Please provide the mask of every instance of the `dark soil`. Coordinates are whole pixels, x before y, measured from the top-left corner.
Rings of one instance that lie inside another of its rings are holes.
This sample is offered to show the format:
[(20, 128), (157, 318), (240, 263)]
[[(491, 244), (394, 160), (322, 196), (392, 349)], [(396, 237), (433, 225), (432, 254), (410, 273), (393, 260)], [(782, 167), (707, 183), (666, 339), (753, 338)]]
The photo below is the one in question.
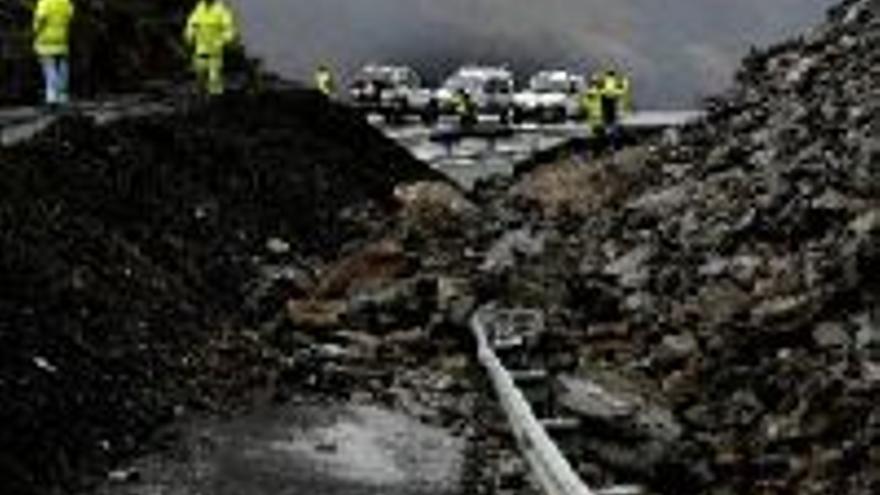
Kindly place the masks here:
[(344, 209), (370, 203), (380, 212), (398, 182), (434, 177), (428, 169), (352, 114), (308, 92), (276, 92), (253, 96), (237, 95), (175, 115), (130, 120), (99, 128), (85, 118), (66, 118), (31, 142), (0, 151), (0, 398), (0, 477), (6, 494), (68, 492), (89, 476), (136, 451), (157, 427), (190, 410), (217, 411), (246, 399), (246, 392), (260, 387), (267, 378), (262, 352), (238, 332), (244, 289), (267, 254), (266, 242), (274, 237), (292, 244), (294, 253), (331, 256), (350, 238), (364, 234), (339, 213)]

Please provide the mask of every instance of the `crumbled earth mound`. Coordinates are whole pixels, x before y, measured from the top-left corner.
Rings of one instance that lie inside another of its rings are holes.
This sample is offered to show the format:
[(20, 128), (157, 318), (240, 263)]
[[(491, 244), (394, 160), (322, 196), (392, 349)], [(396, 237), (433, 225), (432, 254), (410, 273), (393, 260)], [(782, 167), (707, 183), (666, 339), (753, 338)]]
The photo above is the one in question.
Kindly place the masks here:
[[(877, 274), (880, 267), (880, 145), (880, 78), (874, 68), (880, 61), (880, 1), (850, 0), (833, 10), (827, 23), (800, 38), (748, 57), (734, 90), (712, 102), (707, 120), (685, 134), (680, 145), (659, 147), (634, 180), (631, 170), (615, 173), (590, 170), (582, 179), (594, 189), (605, 184), (613, 194), (580, 214), (574, 207), (565, 215), (544, 216), (560, 201), (525, 201), (552, 178), (546, 170), (522, 180), (506, 201), (520, 208), (515, 216), (508, 207), (499, 221), (510, 229), (529, 230), (546, 241), (543, 253), (524, 251), (524, 259), (501, 278), (496, 272), (485, 283), (511, 303), (541, 304), (551, 310), (556, 322), (567, 329), (584, 368), (612, 369), (673, 412), (682, 435), (651, 467), (629, 463), (632, 472), (663, 493), (809, 493), (862, 494), (880, 491), (880, 297)], [(606, 445), (591, 451), (590, 462), (607, 467), (616, 463)], [(619, 435), (614, 441), (629, 447), (635, 439)], [(620, 173), (627, 173), (627, 188), (618, 188)]]
[(171, 116), (146, 117), (99, 128), (83, 118), (67, 117), (29, 143), (0, 151), (0, 320), (0, 473), (5, 493), (44, 493), (53, 487), (71, 487), (86, 474), (134, 451), (156, 426), (190, 410), (228, 409), (265, 382), (268, 364), (262, 351), (241, 329), (241, 308), (262, 263), (333, 257), (345, 242), (368, 235), (361, 217), (383, 212), (400, 182), (438, 179), (427, 168), (349, 112), (307, 92), (274, 92), (254, 96), (236, 95)]

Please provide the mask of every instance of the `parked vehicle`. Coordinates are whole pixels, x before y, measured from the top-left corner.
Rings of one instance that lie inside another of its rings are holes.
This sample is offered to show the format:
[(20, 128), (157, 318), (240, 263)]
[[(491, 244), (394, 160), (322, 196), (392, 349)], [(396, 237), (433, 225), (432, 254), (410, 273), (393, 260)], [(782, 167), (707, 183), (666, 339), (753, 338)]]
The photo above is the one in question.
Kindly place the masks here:
[(527, 89), (514, 95), (514, 119), (518, 121), (533, 120), (543, 122), (559, 122), (571, 119), (577, 118), (583, 114), (582, 107), (579, 100), (587, 85), (585, 77), (562, 70), (537, 72), (530, 80)]
[(442, 113), (455, 113), (457, 96), (462, 92), (467, 93), (479, 115), (498, 115), (504, 123), (512, 116), (514, 88), (514, 78), (511, 71), (502, 67), (480, 66), (466, 66), (459, 69), (445, 81), (435, 95)]
[(368, 65), (359, 71), (351, 85), (349, 92), (352, 103), (357, 107), (367, 112), (381, 113), (388, 121), (399, 121), (410, 115), (418, 115), (426, 123), (433, 123), (438, 115), (438, 106), (432, 90), (422, 87), (421, 78), (413, 69), (405, 66), (381, 65)]

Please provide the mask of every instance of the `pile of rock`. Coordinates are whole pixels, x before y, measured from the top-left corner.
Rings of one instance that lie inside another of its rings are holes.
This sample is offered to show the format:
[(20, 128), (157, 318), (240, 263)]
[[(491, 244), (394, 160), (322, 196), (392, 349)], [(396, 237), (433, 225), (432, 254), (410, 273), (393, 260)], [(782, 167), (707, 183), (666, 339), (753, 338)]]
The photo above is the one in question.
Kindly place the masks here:
[[(659, 148), (648, 160), (641, 182), (618, 193), (608, 207), (542, 224), (548, 233), (546, 252), (511, 270), (505, 295), (515, 301), (518, 293), (510, 284), (542, 288), (545, 303), (582, 342), (581, 360), (611, 366), (662, 398), (685, 429), (669, 471), (689, 473), (672, 479), (659, 471), (649, 482), (658, 490), (674, 493), (872, 493), (880, 488), (880, 406), (880, 304), (877, 275), (880, 258), (880, 140), (880, 71), (880, 1), (849, 0), (832, 10), (828, 22), (797, 39), (749, 56), (732, 91), (712, 101), (707, 119), (684, 135), (681, 144)], [(565, 288), (567, 296), (561, 300), (554, 295)]]
[(130, 119), (99, 127), (86, 118), (66, 117), (28, 143), (0, 150), (0, 273), (0, 397), (0, 477), (9, 493), (73, 492), (81, 480), (142, 447), (156, 427), (191, 409), (228, 411), (268, 386), (281, 365), (266, 336), (251, 330), (282, 309), (282, 301), (313, 280), (312, 268), (350, 242), (364, 238), (390, 218), (393, 190), (402, 182), (435, 179), (435, 174), (349, 111), (307, 91), (290, 91), (231, 96), (175, 114)]

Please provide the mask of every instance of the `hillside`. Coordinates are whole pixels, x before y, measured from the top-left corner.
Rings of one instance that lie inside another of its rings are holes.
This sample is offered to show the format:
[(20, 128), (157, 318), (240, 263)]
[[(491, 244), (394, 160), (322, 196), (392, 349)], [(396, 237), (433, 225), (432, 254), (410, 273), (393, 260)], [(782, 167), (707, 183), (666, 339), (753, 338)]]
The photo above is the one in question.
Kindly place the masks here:
[[(877, 450), (880, 389), (878, 261), (880, 257), (878, 130), (880, 77), (873, 68), (880, 57), (880, 3), (850, 0), (833, 10), (828, 22), (798, 38), (754, 53), (746, 60), (733, 90), (711, 101), (707, 119), (683, 135), (680, 145), (660, 145), (640, 157), (624, 154), (589, 168), (576, 164), (548, 165), (523, 178), (505, 197), (529, 229), (547, 237), (547, 251), (520, 264), (498, 290), (509, 303), (541, 302), (565, 329), (584, 373), (607, 370), (667, 406), (683, 429), (681, 435), (660, 459), (633, 461), (623, 467), (641, 474), (664, 493), (874, 493), (880, 482)], [(632, 448), (641, 441), (611, 436), (609, 444)], [(617, 462), (601, 448), (591, 453), (607, 466)]]

